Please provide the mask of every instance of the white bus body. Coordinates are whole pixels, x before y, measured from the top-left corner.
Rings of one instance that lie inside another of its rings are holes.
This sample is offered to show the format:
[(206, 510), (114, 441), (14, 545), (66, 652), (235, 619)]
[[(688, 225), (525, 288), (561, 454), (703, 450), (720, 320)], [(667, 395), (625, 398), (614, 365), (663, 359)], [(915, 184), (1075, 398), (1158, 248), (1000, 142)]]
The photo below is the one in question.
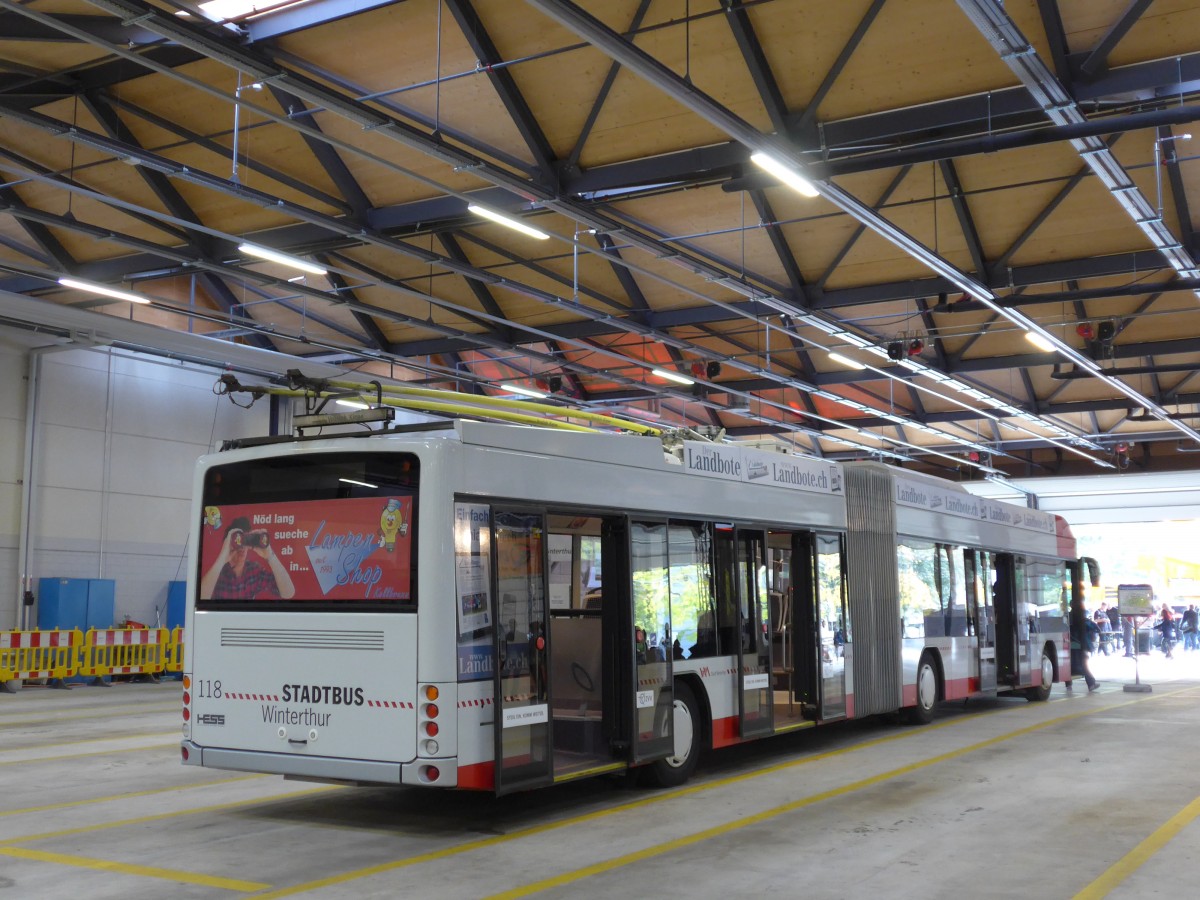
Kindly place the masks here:
[[(1055, 517), (973, 497), (950, 484), (871, 464), (835, 464), (717, 444), (686, 442), (674, 456), (655, 438), (460, 422), (436, 429), (265, 444), (204, 457), (197, 463), (186, 620), (184, 762), (191, 764), (333, 781), (424, 785), (510, 791), (638, 765), (667, 785), (688, 777), (701, 747), (718, 747), (832, 720), (910, 707), (927, 718), (936, 699), (1022, 689), (1034, 696), (1068, 672), (1063, 616), (1075, 549)], [(983, 601), (946, 582), (970, 568), (986, 594), (1001, 571), (1021, 591), (1036, 579), (1039, 596)], [(1014, 639), (997, 641), (995, 609), (1003, 605)], [(947, 569), (932, 590), (920, 583), (931, 566)], [(1042, 615), (1030, 636), (1028, 613)]]

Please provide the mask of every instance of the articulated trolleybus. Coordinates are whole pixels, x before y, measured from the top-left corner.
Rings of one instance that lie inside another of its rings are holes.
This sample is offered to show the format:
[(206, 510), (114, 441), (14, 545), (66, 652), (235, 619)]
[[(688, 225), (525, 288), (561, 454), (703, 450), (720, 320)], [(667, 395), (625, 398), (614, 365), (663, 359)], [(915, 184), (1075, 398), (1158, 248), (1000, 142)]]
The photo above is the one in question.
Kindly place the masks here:
[(722, 444), (629, 436), (462, 421), (388, 432), (242, 447), (198, 462), (187, 623), (183, 759), (188, 764), (337, 782), (386, 783), (508, 792), (633, 767), (661, 786), (683, 783), (701, 751), (837, 720), (905, 710), (915, 721), (929, 721), (936, 701), (1016, 692), (1044, 701), (1056, 680), (1069, 678), (1068, 609), (1081, 588), (1082, 567), (1066, 524), (1053, 515), (972, 496), (948, 482), (867, 462), (839, 464)]

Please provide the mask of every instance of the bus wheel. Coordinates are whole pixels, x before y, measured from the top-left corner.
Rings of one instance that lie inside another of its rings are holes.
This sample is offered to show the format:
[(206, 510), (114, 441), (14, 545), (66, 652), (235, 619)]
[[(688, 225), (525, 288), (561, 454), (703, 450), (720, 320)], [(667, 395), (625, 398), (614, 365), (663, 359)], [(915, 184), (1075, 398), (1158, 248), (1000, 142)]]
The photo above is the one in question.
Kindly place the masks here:
[(1041, 685), (1030, 688), (1025, 692), (1026, 698), (1030, 701), (1042, 702), (1048, 700), (1051, 693), (1054, 675), (1054, 667), (1049, 648), (1044, 648), (1041, 660)]
[(689, 779), (697, 764), (701, 745), (701, 727), (702, 717), (693, 691), (684, 681), (676, 681), (674, 685), (673, 720), (674, 742), (674, 753), (649, 765), (645, 770), (646, 779), (650, 784), (660, 787), (673, 787), (681, 785)]
[(918, 665), (916, 681), (916, 705), (908, 709), (908, 719), (913, 724), (929, 724), (933, 719), (933, 715), (938, 693), (938, 673), (932, 655), (927, 652), (922, 654)]

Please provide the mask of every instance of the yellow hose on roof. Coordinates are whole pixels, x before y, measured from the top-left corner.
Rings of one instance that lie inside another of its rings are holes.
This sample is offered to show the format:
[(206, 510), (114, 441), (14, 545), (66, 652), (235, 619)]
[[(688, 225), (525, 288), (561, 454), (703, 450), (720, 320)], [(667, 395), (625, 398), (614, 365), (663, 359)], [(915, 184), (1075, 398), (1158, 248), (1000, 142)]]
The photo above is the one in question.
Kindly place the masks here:
[[(420, 411), (436, 412), (450, 415), (492, 419), (518, 424), (539, 426), (577, 432), (596, 433), (595, 428), (554, 419), (549, 419), (512, 410), (502, 409), (489, 409), (482, 406), (473, 406), (428, 399), (416, 399), (408, 400), (392, 397), (383, 397), (383, 403), (389, 406)], [(313, 397), (315, 392), (296, 389), (267, 387), (262, 389), (267, 394), (289, 397)], [(330, 392), (322, 392), (314, 395), (325, 398), (333, 396)], [(375, 391), (368, 385), (364, 392), (374, 395)], [(440, 392), (457, 396), (469, 396), (456, 392)], [(358, 390), (360, 385), (354, 384), (351, 389)]]
[[(446, 402), (467, 404), (472, 406), (537, 412), (560, 417), (572, 418), (647, 435), (661, 435), (662, 429), (655, 427), (600, 413), (532, 401), (467, 394), (463, 392), (395, 385), (382, 385), (382, 391), (386, 394), (404, 394), (436, 399)], [(326, 384), (343, 389), (360, 391), (367, 395), (375, 395), (375, 386), (358, 382), (331, 380)], [(538, 419), (543, 423), (547, 420)]]

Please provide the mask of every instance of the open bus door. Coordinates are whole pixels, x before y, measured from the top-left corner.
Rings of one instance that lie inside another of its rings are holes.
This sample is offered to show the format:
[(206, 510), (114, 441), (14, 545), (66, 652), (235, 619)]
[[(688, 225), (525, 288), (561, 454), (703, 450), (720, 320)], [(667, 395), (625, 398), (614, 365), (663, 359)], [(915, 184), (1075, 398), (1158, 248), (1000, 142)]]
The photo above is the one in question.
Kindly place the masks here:
[(797, 674), (796, 697), (802, 703), (805, 718), (821, 721), (843, 718), (848, 714), (847, 661), (852, 650), (852, 625), (847, 604), (843, 544), (842, 537), (834, 533), (820, 534), (805, 532), (796, 534), (794, 544), (794, 617), (796, 626), (795, 667)]
[(774, 730), (773, 697), (771, 674), (767, 541), (765, 532), (740, 529), (736, 530), (737, 561), (736, 590), (738, 633), (739, 732), (742, 738), (771, 734)]
[(493, 510), (493, 562), (494, 583), (490, 592), (494, 609), (495, 693), (495, 792), (499, 794), (550, 784), (554, 774), (548, 684), (548, 613), (547, 564), (544, 516), (539, 511)]
[(996, 678), (999, 685), (1013, 685), (1028, 684), (1030, 677), (1030, 660), (1028, 652), (1020, 652), (1028, 649), (1029, 629), (1027, 620), (1018, 614), (1018, 599), (1022, 597), (1024, 585), (1018, 583), (1019, 568), (1013, 555), (1008, 553), (997, 553), (992, 556), (993, 570), (992, 595), (995, 617)]
[[(1067, 627), (1070, 635), (1087, 635), (1084, 620), (1087, 616), (1086, 605), (1087, 586), (1099, 587), (1101, 575), (1098, 562), (1093, 557), (1081, 557), (1068, 562), (1068, 572), (1070, 576), (1070, 589)], [(1149, 585), (1126, 585), (1118, 587), (1118, 607), (1123, 606), (1120, 599), (1122, 587), (1137, 588), (1145, 588), (1147, 610), (1153, 615), (1153, 588)], [(1082, 673), (1072, 672), (1077, 675)]]
[(669, 528), (667, 522), (639, 520), (628, 523), (628, 556), (630, 563), (631, 628), (626, 632), (632, 638), (625, 644), (632, 652), (634, 675), (631, 685), (632, 697), (626, 696), (633, 709), (631, 762), (642, 763), (662, 759), (676, 753), (675, 740), (673, 662), (669, 578)]
[[(979, 674), (979, 691), (993, 693), (997, 690), (996, 630), (996, 617), (991, 584), (994, 579), (975, 576), (973, 571), (969, 580), (973, 588), (969, 599), (972, 606), (969, 619), (974, 624), (977, 646), (977, 670)], [(971, 566), (979, 565), (983, 570), (982, 574), (988, 574), (988, 553), (981, 554), (978, 561), (973, 553), (967, 553), (967, 563)]]

